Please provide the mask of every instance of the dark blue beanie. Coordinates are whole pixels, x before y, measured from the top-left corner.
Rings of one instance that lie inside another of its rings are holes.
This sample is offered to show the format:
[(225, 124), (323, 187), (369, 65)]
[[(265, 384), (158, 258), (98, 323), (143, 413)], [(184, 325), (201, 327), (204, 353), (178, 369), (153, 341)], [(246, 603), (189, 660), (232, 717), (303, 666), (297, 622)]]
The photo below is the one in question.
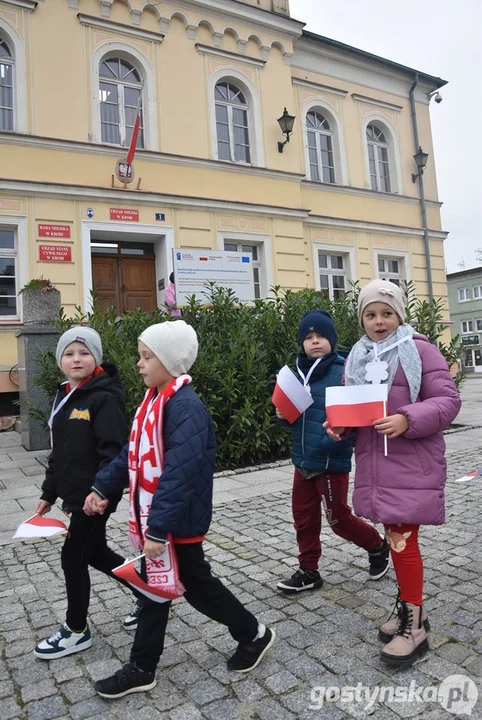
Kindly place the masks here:
[(301, 346), (307, 335), (311, 332), (316, 332), (321, 335), (329, 341), (332, 351), (335, 347), (337, 342), (337, 335), (332, 317), (328, 313), (323, 310), (313, 310), (304, 315), (300, 323), (298, 330), (298, 341)]

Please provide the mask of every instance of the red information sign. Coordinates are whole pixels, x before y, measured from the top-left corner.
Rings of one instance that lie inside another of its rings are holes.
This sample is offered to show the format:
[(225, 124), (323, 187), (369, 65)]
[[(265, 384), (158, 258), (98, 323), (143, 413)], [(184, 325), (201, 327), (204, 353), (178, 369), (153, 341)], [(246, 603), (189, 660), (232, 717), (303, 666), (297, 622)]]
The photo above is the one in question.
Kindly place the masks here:
[(45, 261), (62, 262), (67, 262), (72, 260), (72, 250), (71, 246), (63, 245), (39, 245), (39, 260)]
[(63, 224), (42, 224), (38, 223), (38, 233), (39, 237), (56, 238), (71, 238), (71, 226)]
[(139, 211), (134, 209), (110, 208), (110, 220), (135, 221), (139, 221)]

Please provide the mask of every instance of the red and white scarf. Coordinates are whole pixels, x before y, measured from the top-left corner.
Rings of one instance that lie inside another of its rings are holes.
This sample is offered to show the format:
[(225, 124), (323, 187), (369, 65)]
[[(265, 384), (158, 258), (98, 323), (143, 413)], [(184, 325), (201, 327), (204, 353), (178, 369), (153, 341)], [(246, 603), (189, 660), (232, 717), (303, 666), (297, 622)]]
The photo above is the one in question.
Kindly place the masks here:
[[(128, 457), (130, 506), (129, 511), (129, 538), (134, 549), (142, 551), (147, 529), (147, 520), (155, 491), (162, 480), (162, 474), (164, 467), (164, 451), (163, 428), (165, 403), (183, 386), (190, 383), (192, 379), (189, 375), (182, 375), (170, 382), (156, 397), (156, 388), (148, 389), (135, 415), (130, 436)], [(158, 563), (146, 559), (146, 567), (149, 584), (156, 572), (163, 572)]]

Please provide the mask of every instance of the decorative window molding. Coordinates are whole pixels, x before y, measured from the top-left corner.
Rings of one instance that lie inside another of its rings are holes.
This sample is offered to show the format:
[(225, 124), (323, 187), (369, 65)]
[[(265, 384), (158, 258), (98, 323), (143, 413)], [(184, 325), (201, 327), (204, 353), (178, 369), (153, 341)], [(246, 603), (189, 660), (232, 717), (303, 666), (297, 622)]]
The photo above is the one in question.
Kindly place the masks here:
[(224, 58), (230, 61), (235, 60), (247, 65), (252, 65), (263, 68), (266, 63), (266, 60), (262, 60), (241, 54), (223, 50), (197, 43), (195, 46), (200, 54), (212, 55)]
[(34, 11), (38, 4), (38, 0), (2, 0), (3, 4), (9, 5), (21, 8), (30, 11)]
[(381, 107), (392, 111), (399, 112), (404, 108), (401, 106), (390, 103), (376, 99), (354, 93), (351, 94), (354, 101), (364, 103)]
[(20, 290), (27, 282), (29, 278), (27, 219), (16, 216), (7, 216), (5, 215), (0, 217), (0, 231), (4, 230), (13, 231), (14, 245), (13, 249), (5, 246), (0, 241), (0, 259), (14, 259), (14, 267), (16, 306), (14, 313), (6, 315), (0, 315), (0, 324), (3, 322), (22, 321), (22, 296), (18, 294)]
[(136, 48), (126, 43), (111, 41), (104, 43), (95, 50), (91, 58), (91, 80), (92, 118), (92, 140), (96, 143), (102, 143), (100, 100), (100, 75), (99, 71), (101, 63), (110, 57), (118, 57), (123, 58), (133, 65), (141, 76), (143, 83), (143, 94), (142, 101), (144, 129), (144, 148), (151, 150), (158, 151), (158, 117), (155, 79), (153, 69), (146, 57)]
[(338, 88), (296, 78), (292, 78), (292, 84), (297, 86), (306, 87), (313, 90), (330, 93), (338, 96), (342, 98), (346, 97), (349, 91)]
[(11, 54), (12, 66), (13, 96), (13, 132), (28, 133), (27, 93), (26, 55), (24, 42), (16, 30), (8, 23), (4, 19), (0, 17), (0, 40), (4, 41), (8, 47)]
[[(404, 281), (411, 281), (411, 276), (410, 255), (408, 251), (397, 250), (390, 248), (374, 248), (374, 262), (375, 274), (377, 277), (391, 281)], [(399, 268), (397, 269), (387, 263), (396, 262)], [(380, 265), (381, 262), (385, 263), (384, 264), (383, 270)]]
[(372, 125), (383, 132), (387, 142), (388, 158), (388, 162), (390, 174), (390, 190), (387, 194), (403, 194), (403, 184), (401, 168), (401, 160), (398, 134), (387, 118), (382, 115), (371, 113), (365, 117), (362, 124), (363, 144), (365, 157), (366, 187), (372, 189), (371, 183), (367, 136), (367, 126)]
[(348, 185), (348, 178), (346, 152), (343, 131), (343, 126), (340, 118), (334, 107), (323, 99), (318, 99), (311, 98), (302, 108), (301, 116), (303, 120), (303, 141), (305, 156), (305, 164), (306, 176), (312, 180), (310, 169), (310, 159), (307, 122), (306, 119), (309, 112), (317, 112), (324, 116), (330, 124), (335, 178), (334, 183), (327, 183), (319, 182), (330, 186), (334, 184)]
[(80, 13), (77, 16), (79, 21), (83, 26), (96, 28), (104, 30), (108, 30), (139, 38), (153, 42), (161, 43), (164, 38), (164, 34), (145, 30), (108, 20), (104, 18), (100, 18)]
[(269, 290), (273, 283), (272, 251), (271, 246), (271, 236), (264, 234), (224, 231), (217, 231), (217, 249), (224, 250), (226, 244), (235, 244), (240, 248), (243, 246), (256, 246), (258, 250), (258, 258), (254, 266), (259, 269), (260, 298), (267, 298), (269, 294)]
[(251, 157), (250, 164), (256, 166), (264, 166), (263, 130), (259, 93), (250, 78), (238, 70), (231, 67), (227, 67), (218, 70), (210, 76), (207, 83), (210, 136), (211, 158), (218, 160), (218, 154), (215, 100), (215, 87), (220, 82), (230, 82), (241, 90), (245, 96), (248, 109), (248, 121)]

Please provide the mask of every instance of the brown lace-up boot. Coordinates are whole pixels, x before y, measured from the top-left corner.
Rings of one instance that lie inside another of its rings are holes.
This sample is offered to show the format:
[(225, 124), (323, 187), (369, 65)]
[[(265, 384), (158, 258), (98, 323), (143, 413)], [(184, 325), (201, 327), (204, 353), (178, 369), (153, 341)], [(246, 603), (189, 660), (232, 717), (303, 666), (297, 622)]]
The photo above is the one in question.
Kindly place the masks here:
[[(396, 635), (400, 626), (400, 615), (401, 611), (400, 594), (398, 593), (395, 603), (395, 605), (390, 616), (387, 621), (380, 626), (378, 635), (378, 639), (386, 643), (390, 642)], [(427, 613), (422, 605), (422, 623), (427, 633), (430, 629), (430, 625)]]
[(390, 665), (401, 665), (408, 666), (412, 664), (418, 657), (423, 655), (429, 648), (426, 632), (422, 622), (422, 607), (401, 600), (401, 607), (399, 617), (400, 621), (400, 625), (396, 635), (383, 649), (380, 657), (382, 661)]

